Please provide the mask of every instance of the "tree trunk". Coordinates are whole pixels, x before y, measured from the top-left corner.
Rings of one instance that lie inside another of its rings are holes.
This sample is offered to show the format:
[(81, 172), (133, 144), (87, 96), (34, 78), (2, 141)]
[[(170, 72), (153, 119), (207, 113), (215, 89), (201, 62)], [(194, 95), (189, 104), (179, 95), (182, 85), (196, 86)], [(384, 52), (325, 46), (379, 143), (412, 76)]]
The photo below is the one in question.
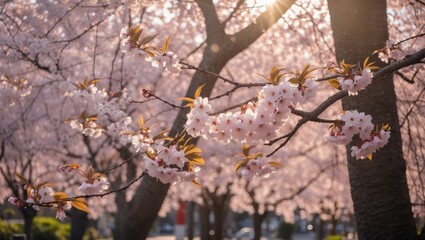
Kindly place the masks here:
[(336, 228), (338, 223), (338, 219), (337, 219), (335, 214), (332, 214), (331, 217), (331, 228), (329, 233), (332, 235), (336, 235), (337, 233)]
[[(388, 144), (373, 155), (373, 161), (365, 160), (356, 160), (349, 155), (351, 146), (347, 146), (348, 166), (352, 198), (354, 207), (359, 239), (366, 240), (416, 239), (416, 230), (413, 218), (406, 179), (406, 164), (403, 158), (401, 137), (397, 113), (396, 97), (391, 74), (374, 81), (365, 91), (360, 92), (358, 96), (343, 99), (343, 108), (347, 110), (356, 109), (371, 115), (375, 124), (389, 123), (391, 127), (391, 137)], [(388, 31), (386, 15), (386, 0), (328, 0), (336, 52), (337, 60), (344, 60), (349, 63), (360, 63), (375, 50), (385, 46), (385, 42), (388, 38)], [(372, 60), (382, 66), (382, 62), (374, 56)]]
[(87, 229), (88, 225), (88, 214), (85, 212), (72, 207), (71, 212), (71, 227), (70, 240), (82, 240), (86, 229)]
[(211, 228), (210, 223), (209, 217), (210, 213), (210, 209), (208, 206), (200, 205), (199, 204), (199, 209), (200, 225), (201, 239), (203, 240), (207, 240), (211, 239), (209, 232)]
[(322, 240), (323, 239), (325, 235), (324, 230), (324, 222), (320, 215), (318, 217), (319, 221), (317, 229), (316, 238), (314, 239), (318, 240)]
[(224, 236), (224, 229), (223, 227), (225, 218), (224, 220), (224, 218), (223, 209), (220, 207), (216, 205), (214, 207), (214, 217), (215, 215), (214, 222), (214, 239), (217, 240), (222, 240)]
[(31, 240), (32, 238), (32, 234), (31, 236), (32, 230), (32, 228), (33, 220), (37, 213), (32, 207), (21, 208), (21, 212), (24, 218), (24, 231), (27, 240)]
[(231, 195), (230, 193), (227, 193), (220, 196), (212, 196), (213, 202), (213, 206), (215, 219), (214, 226), (215, 236), (214, 240), (220, 240), (224, 238), (224, 230), (225, 232), (224, 226), (226, 219), (227, 214), (228, 212)]
[(253, 224), (255, 236), (254, 234), (254, 240), (260, 240), (262, 235), (262, 228), (261, 228), (263, 221), (265, 218), (267, 214), (267, 212), (262, 213), (264, 214), (260, 214), (256, 212), (255, 212), (253, 216)]
[(125, 192), (117, 192), (115, 198), (115, 203), (117, 206), (118, 210), (115, 214), (114, 219), (115, 221), (114, 228), (110, 230), (112, 230), (113, 236), (115, 240), (126, 239), (125, 226), (128, 216), (128, 210), (127, 203), (125, 197)]
[(188, 240), (193, 240), (194, 236), (194, 211), (195, 203), (193, 202), (186, 202), (186, 210), (187, 208), (186, 215), (187, 233)]

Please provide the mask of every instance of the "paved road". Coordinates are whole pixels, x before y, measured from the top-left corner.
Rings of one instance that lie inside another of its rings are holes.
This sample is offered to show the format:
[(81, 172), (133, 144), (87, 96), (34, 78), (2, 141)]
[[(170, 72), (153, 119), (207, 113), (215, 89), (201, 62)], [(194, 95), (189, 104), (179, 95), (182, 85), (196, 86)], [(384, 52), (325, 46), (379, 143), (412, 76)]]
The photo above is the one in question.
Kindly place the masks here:
[[(293, 240), (314, 240), (314, 235), (306, 234), (295, 234), (292, 239)], [(162, 235), (164, 236), (149, 237), (146, 239), (151, 240), (175, 240), (175, 236), (170, 235), (168, 236)], [(200, 238), (199, 237), (195, 237), (194, 240), (200, 240)], [(273, 239), (261, 238), (264, 240), (275, 240)]]

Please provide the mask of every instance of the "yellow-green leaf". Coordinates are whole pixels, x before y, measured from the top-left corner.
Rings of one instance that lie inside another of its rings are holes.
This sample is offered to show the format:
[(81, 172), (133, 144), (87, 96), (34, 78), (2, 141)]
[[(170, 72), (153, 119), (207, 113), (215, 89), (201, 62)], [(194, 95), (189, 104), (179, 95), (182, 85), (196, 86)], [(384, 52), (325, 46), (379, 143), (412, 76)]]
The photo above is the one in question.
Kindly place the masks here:
[(180, 100), (185, 101), (191, 103), (193, 103), (195, 99), (194, 99), (187, 97), (180, 97), (182, 98), (178, 98), (175, 100)]
[(141, 114), (138, 118), (138, 124), (140, 129), (143, 129), (144, 127), (144, 121), (142, 116)]
[(80, 165), (75, 163), (70, 163), (72, 164), (67, 165), (73, 169), (79, 169), (80, 167)]
[(391, 130), (391, 128), (389, 124), (383, 124), (381, 129), (385, 131), (387, 131)]
[(90, 85), (94, 85), (101, 80), (97, 79), (93, 79), (89, 81), (88, 81), (87, 85), (89, 86)]
[(190, 163), (197, 165), (205, 165), (205, 160), (201, 157), (195, 157), (197, 158), (193, 158), (189, 159)]
[(200, 153), (202, 152), (201, 148), (195, 147), (191, 148), (186, 148), (189, 150), (185, 151), (185, 155), (188, 155), (192, 153)]
[(293, 84), (299, 84), (299, 83), (298, 79), (294, 77), (295, 78), (291, 78), (287, 81)]
[(234, 172), (235, 174), (240, 168), (248, 163), (248, 160), (240, 160), (242, 161), (237, 161), (239, 162), (235, 165)]
[(144, 45), (150, 42), (154, 39), (155, 39), (158, 34), (153, 34), (155, 35), (151, 35), (147, 36), (140, 41), (140, 45)]
[(274, 167), (278, 168), (282, 168), (284, 166), (280, 163), (275, 161), (269, 161), (268, 164)]
[(21, 180), (23, 182), (28, 183), (29, 181), (23, 176), (16, 172), (15, 171), (15, 176)]
[(202, 188), (202, 186), (198, 181), (194, 180), (192, 180), (192, 184), (193, 182), (197, 187)]
[(161, 132), (155, 136), (153, 138), (154, 141), (159, 140), (167, 140), (171, 141), (172, 139), (172, 138), (167, 136), (166, 133), (170, 130), (165, 130)]
[(333, 78), (327, 81), (330, 85), (336, 89), (340, 90), (341, 88), (341, 86), (339, 82), (336, 78)]
[(257, 153), (247, 156), (247, 159), (256, 159), (260, 157), (263, 157), (263, 153), (259, 152), (261, 153)]
[(80, 118), (85, 120), (87, 118), (87, 114), (86, 111), (83, 111), (80, 116)]
[(244, 145), (242, 149), (243, 153), (245, 156), (249, 156), (249, 153), (253, 146)]
[(194, 95), (194, 99), (198, 98), (200, 95), (202, 90), (205, 85), (204, 83), (203, 85), (199, 86), (196, 90)]
[(148, 150), (145, 152), (147, 156), (148, 157), (153, 160), (155, 159), (155, 158), (152, 153)]
[(83, 211), (87, 213), (90, 213), (89, 208), (88, 208), (86, 200), (82, 198), (78, 198), (74, 200), (71, 205), (75, 208), (79, 210)]
[(171, 38), (169, 35), (166, 40), (162, 49), (162, 50), (164, 53), (167, 52), (170, 42)]
[(39, 189), (45, 187), (52, 187), (53, 185), (53, 183), (47, 181), (39, 184), (38, 184), (36, 188)]
[(120, 133), (122, 134), (120, 135), (133, 135), (136, 133), (133, 131), (124, 131)]
[(54, 192), (53, 196), (56, 201), (58, 201), (62, 199), (68, 198), (68, 195), (66, 193), (62, 192)]

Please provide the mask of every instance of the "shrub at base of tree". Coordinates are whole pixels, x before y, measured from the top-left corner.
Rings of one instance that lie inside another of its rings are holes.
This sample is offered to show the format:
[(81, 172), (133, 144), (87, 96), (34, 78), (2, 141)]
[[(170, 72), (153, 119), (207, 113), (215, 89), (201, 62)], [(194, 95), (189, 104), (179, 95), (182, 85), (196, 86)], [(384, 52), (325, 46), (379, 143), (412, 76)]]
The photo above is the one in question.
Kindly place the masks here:
[(12, 235), (23, 232), (23, 226), (22, 224), (12, 223), (10, 224), (0, 220), (0, 240), (7, 240), (11, 239)]
[[(62, 223), (51, 217), (35, 217), (34, 220), (32, 230), (32, 240), (65, 240), (69, 239), (70, 233), (70, 223)], [(23, 225), (18, 223), (8, 223), (0, 220), (0, 240), (10, 240), (13, 235), (19, 234), (23, 233)], [(99, 234), (95, 228), (88, 228), (83, 238), (85, 240), (99, 239)]]
[(294, 224), (282, 222), (279, 227), (279, 237), (285, 240), (288, 240), (292, 239), (292, 235), (293, 235), (295, 228)]

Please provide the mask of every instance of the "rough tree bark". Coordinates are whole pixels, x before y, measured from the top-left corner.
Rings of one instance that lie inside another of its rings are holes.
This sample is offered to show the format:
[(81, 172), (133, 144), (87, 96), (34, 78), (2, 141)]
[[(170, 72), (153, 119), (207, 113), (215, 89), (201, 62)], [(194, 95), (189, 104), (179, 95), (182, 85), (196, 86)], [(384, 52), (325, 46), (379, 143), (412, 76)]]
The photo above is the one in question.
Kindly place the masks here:
[[(342, 102), (345, 110), (355, 109), (372, 115), (374, 123), (389, 123), (391, 127), (391, 137), (388, 144), (373, 156), (373, 161), (365, 160), (356, 160), (350, 156), (350, 146), (347, 147), (349, 177), (359, 239), (368, 240), (416, 239), (416, 230), (411, 208), (406, 178), (406, 164), (403, 158), (401, 137), (397, 113), (396, 98), (392, 76), (389, 74), (375, 81), (364, 91), (360, 92), (358, 96), (345, 98)], [(388, 38), (388, 31), (386, 13), (386, 0), (328, 0), (336, 52), (337, 61), (344, 60), (349, 63), (361, 62), (375, 50), (385, 46), (385, 42)], [(383, 66), (375, 54), (372, 60)]]
[[(198, 67), (219, 74), (228, 61), (247, 48), (254, 42), (275, 23), (276, 23), (296, 0), (277, 0), (268, 10), (263, 13), (252, 23), (235, 34), (229, 35), (225, 33), (225, 25), (220, 22), (216, 12), (213, 0), (195, 0), (203, 13), (207, 33), (206, 46), (201, 63)], [(126, 233), (127, 240), (138, 239), (144, 239), (148, 236), (149, 231), (166, 196), (169, 186), (168, 184), (163, 184), (149, 176), (145, 176), (138, 187), (136, 193), (131, 202), (129, 218), (119, 220), (124, 222), (120, 223), (121, 232)], [(216, 76), (196, 71), (192, 78), (191, 83), (187, 91), (186, 96), (193, 97), (194, 93), (199, 86), (206, 83), (201, 95), (206, 98), (210, 95), (217, 80)], [(184, 109), (179, 112), (177, 117), (169, 134), (171, 136), (182, 131), (185, 122), (188, 109)]]

